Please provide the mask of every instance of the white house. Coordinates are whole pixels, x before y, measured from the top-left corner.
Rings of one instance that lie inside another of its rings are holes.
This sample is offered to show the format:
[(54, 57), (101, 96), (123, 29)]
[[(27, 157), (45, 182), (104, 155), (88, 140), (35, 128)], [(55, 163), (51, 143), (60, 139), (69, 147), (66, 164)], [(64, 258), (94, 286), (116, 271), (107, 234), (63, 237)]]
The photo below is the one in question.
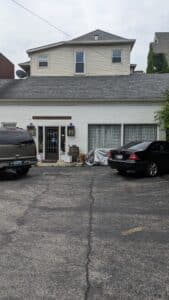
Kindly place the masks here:
[(165, 139), (165, 133), (154, 120), (154, 113), (160, 109), (164, 99), (163, 93), (169, 86), (169, 74), (141, 74), (133, 73), (134, 66), (130, 62), (130, 53), (134, 44), (135, 40), (122, 38), (100, 30), (96, 30), (73, 40), (35, 48), (27, 51), (31, 61), (19, 65), (30, 75), (27, 79), (13, 80), (0, 80), (0, 121), (2, 126), (16, 126), (24, 128), (30, 127), (34, 129), (38, 152), (44, 160), (67, 160), (69, 145), (77, 145), (82, 153), (86, 153), (91, 149), (99, 147), (116, 147), (131, 140)]

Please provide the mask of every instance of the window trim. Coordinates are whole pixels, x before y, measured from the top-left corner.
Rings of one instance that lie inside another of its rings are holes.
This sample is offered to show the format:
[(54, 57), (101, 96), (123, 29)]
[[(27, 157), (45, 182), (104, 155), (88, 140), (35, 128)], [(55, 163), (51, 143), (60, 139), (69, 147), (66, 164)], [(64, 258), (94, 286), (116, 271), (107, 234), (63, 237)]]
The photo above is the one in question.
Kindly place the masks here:
[[(43, 152), (44, 146), (44, 133), (43, 126), (38, 126), (38, 133), (37, 138), (38, 150), (38, 154), (43, 154), (44, 150)], [(40, 134), (40, 127), (41, 129), (41, 137)]]
[[(45, 54), (43, 55), (39, 55), (38, 57), (38, 67), (39, 69), (43, 69), (44, 67), (44, 69), (49, 67), (49, 57), (46, 53), (46, 56)], [(47, 59), (47, 66), (41, 66), (39, 65), (40, 63), (40, 58), (43, 58), (41, 57), (46, 57)]]
[[(80, 49), (79, 50), (75, 50), (74, 53), (74, 74), (78, 76), (79, 75), (80, 76), (81, 75), (85, 75), (86, 73), (86, 58), (85, 51)], [(76, 72), (76, 53), (79, 52), (83, 52), (83, 57), (84, 71), (82, 72)]]
[[(112, 63), (115, 64), (113, 63), (118, 64), (122, 64), (122, 53), (122, 49), (120, 49), (114, 48), (112, 51)], [(121, 55), (121, 56), (115, 56), (113, 55), (114, 51), (120, 51)], [(119, 61), (113, 61), (114, 58), (119, 58), (120, 57), (121, 60)]]

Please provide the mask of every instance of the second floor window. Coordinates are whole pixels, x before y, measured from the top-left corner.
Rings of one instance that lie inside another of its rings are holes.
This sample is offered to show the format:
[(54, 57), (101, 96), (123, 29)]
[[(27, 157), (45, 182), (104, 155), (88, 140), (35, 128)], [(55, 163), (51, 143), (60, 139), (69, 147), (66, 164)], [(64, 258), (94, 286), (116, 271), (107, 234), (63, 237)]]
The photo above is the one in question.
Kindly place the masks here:
[(46, 55), (42, 55), (44, 56), (39, 56), (38, 59), (38, 66), (41, 67), (48, 67), (48, 56)]
[(121, 63), (122, 60), (121, 55), (121, 50), (117, 49), (115, 50), (113, 50), (112, 61), (114, 63)]
[(84, 73), (84, 52), (82, 51), (78, 51), (77, 53), (76, 51), (75, 58), (75, 73)]

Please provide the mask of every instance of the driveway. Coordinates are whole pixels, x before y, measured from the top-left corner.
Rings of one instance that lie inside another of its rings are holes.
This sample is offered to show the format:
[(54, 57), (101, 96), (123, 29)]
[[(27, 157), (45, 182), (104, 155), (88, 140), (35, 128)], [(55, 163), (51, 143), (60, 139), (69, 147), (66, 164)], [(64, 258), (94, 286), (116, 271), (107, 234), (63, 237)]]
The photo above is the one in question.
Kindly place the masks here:
[(154, 179), (149, 178), (123, 177), (119, 176), (108, 167), (96, 167), (90, 168), (86, 167), (48, 168), (43, 167), (32, 169), (27, 177), (20, 179), (15, 179), (10, 177), (0, 178), (0, 299), (16, 300), (20, 299), (69, 300), (97, 300), (160, 299), (169, 299), (169, 176), (165, 175)]

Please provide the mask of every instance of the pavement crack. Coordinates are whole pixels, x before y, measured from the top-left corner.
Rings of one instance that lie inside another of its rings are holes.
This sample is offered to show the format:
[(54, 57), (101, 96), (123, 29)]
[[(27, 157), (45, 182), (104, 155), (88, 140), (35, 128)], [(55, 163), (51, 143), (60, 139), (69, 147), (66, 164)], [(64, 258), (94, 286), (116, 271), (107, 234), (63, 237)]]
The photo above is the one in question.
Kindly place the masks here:
[(84, 300), (88, 300), (89, 295), (91, 286), (90, 282), (89, 267), (91, 262), (90, 255), (91, 257), (92, 245), (92, 241), (93, 223), (93, 211), (95, 199), (93, 195), (93, 190), (94, 178), (92, 178), (92, 180), (90, 184), (89, 195), (89, 199), (90, 203), (89, 208), (89, 222), (87, 238), (88, 243), (87, 244), (87, 254), (85, 267), (86, 273), (86, 288), (84, 298)]

